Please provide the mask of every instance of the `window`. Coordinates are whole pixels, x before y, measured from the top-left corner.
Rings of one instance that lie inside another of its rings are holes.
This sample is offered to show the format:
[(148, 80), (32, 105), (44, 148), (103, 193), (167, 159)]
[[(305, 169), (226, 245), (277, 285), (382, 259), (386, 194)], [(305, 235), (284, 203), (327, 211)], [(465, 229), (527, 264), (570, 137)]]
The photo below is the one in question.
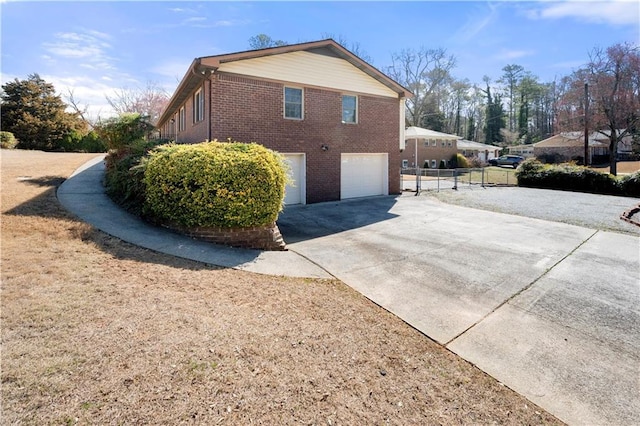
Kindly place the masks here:
[(424, 147), (429, 147), (429, 142), (427, 141), (424, 142)]
[(357, 123), (357, 97), (350, 95), (342, 95), (342, 123), (348, 123), (353, 124)]
[(451, 147), (452, 146), (452, 142), (450, 141), (448, 141), (447, 144), (447, 146)]
[(431, 143), (432, 146), (436, 146), (437, 145), (437, 141), (436, 140), (432, 140)]
[(434, 160), (431, 160), (431, 168), (436, 168), (437, 166), (437, 162), (434, 158)]
[(199, 122), (204, 120), (204, 93), (201, 87), (194, 95), (193, 102), (193, 112), (194, 110), (193, 121), (194, 123)]
[(299, 88), (284, 87), (284, 117), (292, 119), (303, 119), (303, 90)]
[(446, 146), (444, 145), (446, 145), (444, 140), (442, 141), (441, 142), (441, 146), (444, 147)]
[(404, 169), (408, 168), (409, 162), (407, 159), (403, 159), (402, 162), (402, 168)]
[(186, 128), (186, 119), (185, 108), (181, 107), (179, 111), (178, 118), (178, 131), (184, 131)]

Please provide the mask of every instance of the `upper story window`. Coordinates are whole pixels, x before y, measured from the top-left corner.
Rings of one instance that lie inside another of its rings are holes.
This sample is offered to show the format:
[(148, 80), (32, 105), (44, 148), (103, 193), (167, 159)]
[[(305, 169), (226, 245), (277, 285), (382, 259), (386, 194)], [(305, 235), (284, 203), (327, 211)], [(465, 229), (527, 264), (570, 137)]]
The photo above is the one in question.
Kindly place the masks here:
[(193, 104), (193, 109), (194, 113), (193, 118), (194, 123), (199, 122), (204, 120), (204, 93), (202, 87), (194, 93)]
[(284, 117), (292, 119), (303, 119), (303, 89), (299, 88), (285, 87), (284, 90)]
[(178, 131), (184, 131), (186, 128), (186, 115), (185, 108), (181, 107), (178, 114)]
[(432, 146), (436, 146), (437, 145), (437, 141), (436, 140), (432, 140), (431, 143)]
[(350, 95), (342, 95), (342, 123), (357, 124), (357, 97)]

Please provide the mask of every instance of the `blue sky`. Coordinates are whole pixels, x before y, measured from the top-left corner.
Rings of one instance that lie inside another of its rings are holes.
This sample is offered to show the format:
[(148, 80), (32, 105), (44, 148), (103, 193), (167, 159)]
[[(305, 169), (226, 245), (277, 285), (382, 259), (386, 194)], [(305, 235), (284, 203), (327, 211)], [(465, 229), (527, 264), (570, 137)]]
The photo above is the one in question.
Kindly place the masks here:
[(292, 43), (317, 40), (329, 33), (356, 43), (371, 57), (373, 65), (382, 70), (391, 64), (391, 53), (408, 48), (443, 48), (458, 59), (454, 77), (481, 84), (484, 74), (497, 81), (506, 64), (519, 64), (545, 82), (567, 74), (588, 61), (588, 53), (595, 47), (605, 48), (619, 42), (640, 43), (640, 1), (544, 1), (522, 2), (495, 1), (329, 2), (151, 2), (40, 2), (0, 0), (2, 84), (15, 78), (24, 79), (31, 73), (38, 73), (62, 94), (73, 88), (76, 101), (89, 106), (92, 117), (107, 116), (111, 113), (104, 96), (123, 88), (144, 87), (150, 80), (172, 93), (193, 59), (197, 57), (247, 50), (249, 37), (262, 33)]

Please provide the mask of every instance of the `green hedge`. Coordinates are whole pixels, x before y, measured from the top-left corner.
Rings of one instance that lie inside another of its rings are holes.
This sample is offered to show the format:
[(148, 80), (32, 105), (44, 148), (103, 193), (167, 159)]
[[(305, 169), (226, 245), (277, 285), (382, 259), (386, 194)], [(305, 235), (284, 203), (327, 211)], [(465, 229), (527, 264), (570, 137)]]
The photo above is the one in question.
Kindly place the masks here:
[(144, 182), (144, 165), (142, 164), (144, 156), (152, 149), (158, 145), (167, 141), (155, 141), (137, 140), (117, 150), (111, 150), (106, 158), (106, 164), (105, 185), (107, 194), (116, 202), (132, 213), (139, 215), (143, 215), (146, 188)]
[(519, 186), (584, 192), (613, 195), (622, 195), (636, 197), (640, 197), (640, 172), (619, 178), (610, 174), (605, 174), (589, 168), (569, 163), (554, 165), (544, 164), (534, 159), (529, 159), (522, 163), (516, 172)]
[(451, 162), (452, 168), (468, 168), (470, 167), (468, 159), (460, 153), (457, 153), (452, 156), (450, 160)]
[(18, 142), (18, 141), (13, 134), (13, 133), (5, 131), (0, 131), (0, 147), (3, 149), (13, 149), (17, 146)]
[(144, 181), (146, 188), (145, 210), (154, 217), (190, 227), (198, 226), (207, 227), (238, 228), (267, 225), (273, 223), (282, 209), (287, 178), (287, 169), (282, 156), (260, 145), (231, 142), (222, 143), (215, 141), (189, 145), (164, 145), (151, 152), (145, 164)]

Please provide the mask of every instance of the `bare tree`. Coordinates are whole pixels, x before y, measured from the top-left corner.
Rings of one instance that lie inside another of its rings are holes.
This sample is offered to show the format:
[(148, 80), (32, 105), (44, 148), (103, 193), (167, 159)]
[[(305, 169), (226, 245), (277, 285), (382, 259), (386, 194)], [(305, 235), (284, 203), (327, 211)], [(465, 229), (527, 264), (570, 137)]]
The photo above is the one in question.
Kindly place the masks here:
[(129, 113), (136, 113), (148, 118), (149, 123), (155, 124), (169, 101), (170, 97), (166, 90), (160, 87), (157, 83), (148, 81), (145, 87), (141, 88), (123, 88), (118, 90), (111, 96), (106, 96), (106, 99), (109, 104), (118, 114)]
[(618, 143), (640, 124), (640, 47), (627, 44), (617, 44), (605, 49), (595, 49), (589, 54), (590, 60), (588, 64), (571, 75), (567, 80), (568, 87), (563, 97), (560, 110), (560, 122), (564, 127), (575, 131), (576, 125), (584, 124), (585, 114), (584, 84), (588, 83), (589, 101), (587, 122), (590, 132), (599, 132), (609, 139), (610, 173), (617, 175), (617, 155)]
[(86, 105), (82, 108), (75, 98), (73, 89), (68, 89), (68, 92), (65, 98), (67, 104), (82, 121), (91, 129), (94, 127), (92, 122), (87, 118), (89, 105)]
[(274, 40), (269, 36), (265, 34), (259, 34), (254, 36), (249, 39), (249, 45), (251, 48), (256, 50), (274, 47), (284, 46), (288, 44), (286, 41), (280, 40)]
[(407, 102), (407, 120), (410, 125), (420, 125), (428, 108), (438, 103), (433, 98), (440, 88), (451, 80), (450, 72), (456, 64), (456, 58), (452, 55), (447, 55), (445, 48), (429, 49), (422, 47), (417, 51), (410, 49), (404, 49), (392, 55), (392, 65), (387, 68), (387, 74), (412, 92), (415, 96)]
[(373, 60), (369, 54), (364, 49), (359, 42), (350, 42), (345, 36), (341, 35), (336, 36), (332, 33), (322, 33), (321, 37), (325, 39), (333, 39), (339, 44), (347, 49), (352, 53), (368, 63), (373, 65)]

